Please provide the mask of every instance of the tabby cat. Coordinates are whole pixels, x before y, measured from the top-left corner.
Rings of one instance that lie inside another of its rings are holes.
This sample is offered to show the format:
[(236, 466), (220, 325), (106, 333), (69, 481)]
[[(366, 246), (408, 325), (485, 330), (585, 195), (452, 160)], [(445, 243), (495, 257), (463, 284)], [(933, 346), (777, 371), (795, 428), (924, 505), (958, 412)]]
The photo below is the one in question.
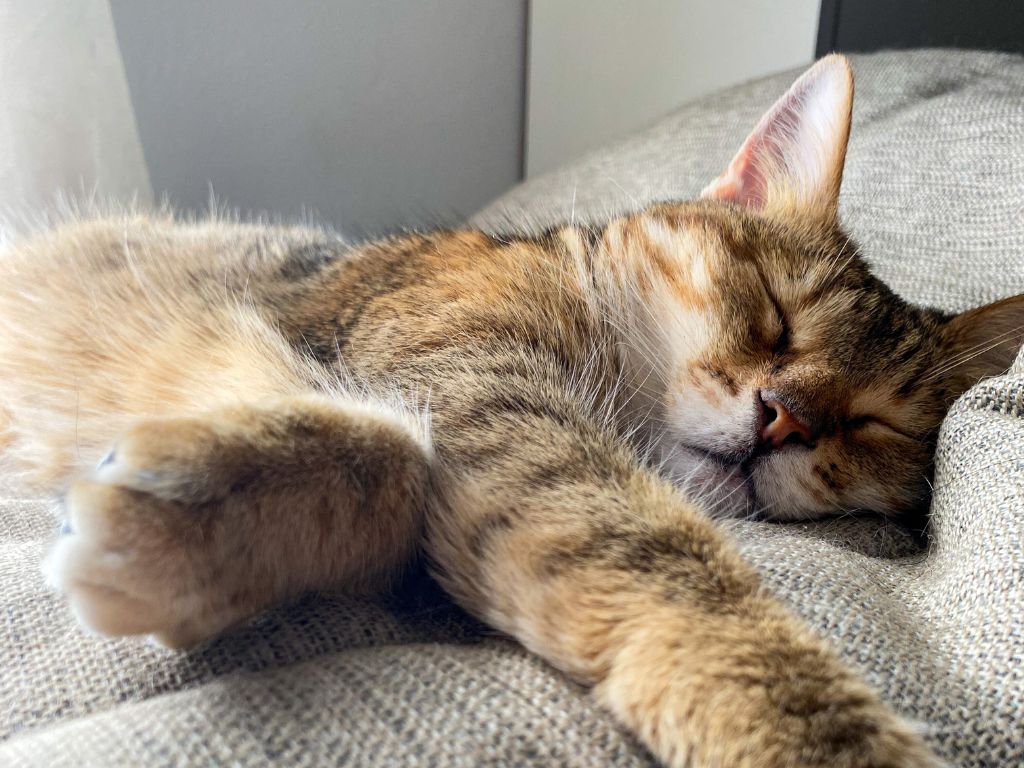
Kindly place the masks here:
[(0, 261), (0, 445), (10, 466), (61, 497), (68, 520), (44, 567), (83, 625), (109, 635), (151, 635), (169, 647), (189, 647), (305, 590), (341, 586), (363, 593), (384, 590), (422, 553), (442, 587), (464, 608), (583, 683), (666, 764), (673, 766), (926, 766), (934, 760), (918, 736), (771, 594), (712, 519), (718, 514), (801, 520), (859, 507), (898, 517), (924, 505), (937, 429), (950, 402), (978, 378), (1005, 370), (1022, 338), (1024, 296), (953, 316), (908, 305), (872, 276), (836, 218), (851, 113), (852, 77), (846, 60), (832, 55), (811, 68), (765, 116), (723, 174), (696, 201), (661, 203), (594, 228), (568, 224), (535, 237), (496, 237), (471, 229), (406, 234), (351, 248), (324, 231), (128, 215), (74, 222), (10, 247)]

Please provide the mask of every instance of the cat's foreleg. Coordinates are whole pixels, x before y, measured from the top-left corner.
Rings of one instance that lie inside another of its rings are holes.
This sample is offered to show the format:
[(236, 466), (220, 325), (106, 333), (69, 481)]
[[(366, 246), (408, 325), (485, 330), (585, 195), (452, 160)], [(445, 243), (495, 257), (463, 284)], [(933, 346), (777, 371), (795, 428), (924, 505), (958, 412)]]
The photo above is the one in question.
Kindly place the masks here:
[(188, 646), (215, 634), (271, 604), (311, 588), (344, 587), (361, 591), (384, 589), (412, 557), (419, 544), (432, 458), (425, 427), (413, 414), (363, 400), (308, 395), (223, 408), (195, 417), (143, 420), (126, 432), (92, 473), (73, 482), (64, 499), (67, 517), (66, 529), (44, 565), (51, 582), (65, 593), (82, 623), (102, 633), (117, 635), (149, 634), (170, 647)]
[(759, 579), (707, 516), (675, 488), (644, 467), (556, 387), (532, 386), (526, 379), (505, 385), (495, 376), (474, 391), (481, 404), (466, 403), (467, 412), (488, 412), (488, 419), (468, 419), (438, 428), (438, 449), (457, 456), (461, 470), (446, 480), (445, 508), (429, 512), (426, 545), (442, 584), (467, 608), (575, 678), (593, 686), (596, 696), (667, 765), (788, 768), (792, 766), (904, 768), (933, 765), (929, 752), (916, 735), (808, 629), (760, 586)]

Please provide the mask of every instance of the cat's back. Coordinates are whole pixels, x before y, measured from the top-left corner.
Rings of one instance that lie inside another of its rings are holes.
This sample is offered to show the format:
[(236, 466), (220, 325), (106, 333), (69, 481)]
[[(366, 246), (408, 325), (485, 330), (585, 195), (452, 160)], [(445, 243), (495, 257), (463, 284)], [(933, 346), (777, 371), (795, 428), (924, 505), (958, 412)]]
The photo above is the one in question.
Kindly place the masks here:
[(550, 327), (564, 308), (551, 305), (551, 296), (566, 297), (566, 254), (572, 249), (556, 238), (504, 240), (470, 229), (407, 232), (353, 245), (331, 231), (315, 227), (270, 225), (221, 219), (177, 220), (172, 214), (124, 214), (76, 218), (8, 245), (0, 252), (0, 324), (15, 322), (22, 332), (34, 326), (92, 326), (98, 331), (109, 325), (136, 325), (140, 336), (146, 327), (244, 310), (258, 315), (305, 345), (335, 348), (358, 330), (371, 335), (397, 317), (406, 323), (406, 335), (418, 336), (434, 323), (439, 334), (454, 332), (453, 321), (469, 331), (478, 324), (482, 333), (505, 321)]
[(19, 290), (62, 291), (66, 297), (88, 290), (118, 289), (122, 293), (136, 293), (181, 295), (219, 287), (229, 290), (278, 271), (301, 271), (307, 262), (343, 256), (348, 247), (340, 237), (316, 228), (250, 224), (215, 218), (192, 221), (175, 220), (171, 215), (122, 215), (73, 219), (8, 244), (0, 255), (0, 274), (6, 284), (17, 283)]
[(477, 296), (495, 289), (517, 270), (509, 270), (529, 252), (534, 258), (546, 251), (535, 242), (528, 247), (520, 241), (515, 257), (506, 253), (509, 244), (474, 230), (442, 230), (400, 233), (354, 244), (328, 229), (309, 226), (287, 226), (216, 218), (181, 220), (170, 214), (123, 214), (74, 218), (12, 242), (0, 249), (0, 276), (5, 284), (17, 283), (20, 290), (63, 291), (65, 296), (117, 286), (124, 293), (187, 295), (241, 291), (271, 293), (295, 287), (380, 295), (415, 286), (429, 287), (441, 276), (449, 290), (460, 280), (472, 282)]
[[(583, 241), (571, 236), (505, 240), (472, 229), (402, 234), (352, 246), (326, 230), (218, 221), (179, 222), (168, 216), (117, 216), (76, 220), (22, 240), (0, 252), (0, 357), (6, 369), (0, 380), (0, 443), (45, 486), (78, 470), (83, 446), (100, 446), (133, 418), (192, 413), (215, 404), (257, 400), (301, 390), (339, 372), (364, 382), (402, 380), (416, 389), (445, 366), (463, 371), (470, 357), (522, 369), (523, 355), (581, 368), (598, 333), (597, 316), (585, 310), (583, 273), (573, 266)], [(45, 411), (46, 435), (40, 434), (40, 408)]]

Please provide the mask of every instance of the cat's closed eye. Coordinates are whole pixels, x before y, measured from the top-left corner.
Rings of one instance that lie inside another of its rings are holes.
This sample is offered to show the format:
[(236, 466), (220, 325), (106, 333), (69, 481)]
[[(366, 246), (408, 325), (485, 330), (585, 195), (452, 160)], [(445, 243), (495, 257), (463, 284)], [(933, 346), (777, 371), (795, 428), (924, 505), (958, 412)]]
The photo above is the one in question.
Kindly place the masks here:
[(779, 359), (790, 350), (791, 338), (791, 331), (789, 321), (785, 312), (777, 298), (771, 292), (767, 293), (775, 316), (773, 325), (775, 332), (774, 341), (772, 345), (771, 352), (773, 359), (773, 368), (780, 368)]
[(844, 430), (851, 432), (859, 430), (873, 424), (879, 424), (880, 422), (872, 416), (863, 414), (844, 419), (843, 424)]
[(913, 436), (906, 430), (898, 426), (891, 421), (887, 419), (877, 416), (864, 414), (845, 419), (843, 425), (847, 432), (857, 432), (871, 427), (875, 427), (897, 437), (916, 442), (918, 439)]
[(772, 350), (773, 356), (777, 358), (781, 357), (789, 351), (791, 342), (791, 336), (789, 324), (784, 314), (780, 311), (778, 320), (779, 328)]

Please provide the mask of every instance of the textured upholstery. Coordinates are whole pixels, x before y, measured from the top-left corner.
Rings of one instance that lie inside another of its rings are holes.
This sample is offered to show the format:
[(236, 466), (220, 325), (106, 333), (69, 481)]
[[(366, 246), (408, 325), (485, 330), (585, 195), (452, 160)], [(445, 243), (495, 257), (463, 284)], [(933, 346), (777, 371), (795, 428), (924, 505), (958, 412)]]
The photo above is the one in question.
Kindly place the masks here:
[[(43, 583), (37, 563), (55, 524), (43, 502), (0, 490), (0, 737), (0, 765), (164, 765), (225, 763), (240, 765), (649, 765), (645, 751), (574, 686), (514, 645), (473, 623), (417, 579), (390, 600), (366, 603), (322, 594), (270, 612), (232, 635), (186, 655), (83, 634)], [(1024, 763), (1024, 355), (1010, 372), (976, 386), (956, 404), (941, 430), (929, 540), (924, 546), (894, 526), (870, 517), (795, 525), (735, 524), (736, 537), (771, 587), (823, 634), (899, 710), (919, 722), (931, 744), (954, 765), (1011, 766)], [(843, 218), (880, 276), (911, 300), (955, 310), (1024, 290), (1024, 58), (942, 50), (854, 57), (858, 96), (841, 207)], [(594, 220), (658, 199), (690, 197), (721, 169), (762, 111), (789, 85), (791, 72), (729, 90), (685, 107), (650, 129), (513, 190), (475, 218), (492, 230), (523, 230), (570, 219)]]

